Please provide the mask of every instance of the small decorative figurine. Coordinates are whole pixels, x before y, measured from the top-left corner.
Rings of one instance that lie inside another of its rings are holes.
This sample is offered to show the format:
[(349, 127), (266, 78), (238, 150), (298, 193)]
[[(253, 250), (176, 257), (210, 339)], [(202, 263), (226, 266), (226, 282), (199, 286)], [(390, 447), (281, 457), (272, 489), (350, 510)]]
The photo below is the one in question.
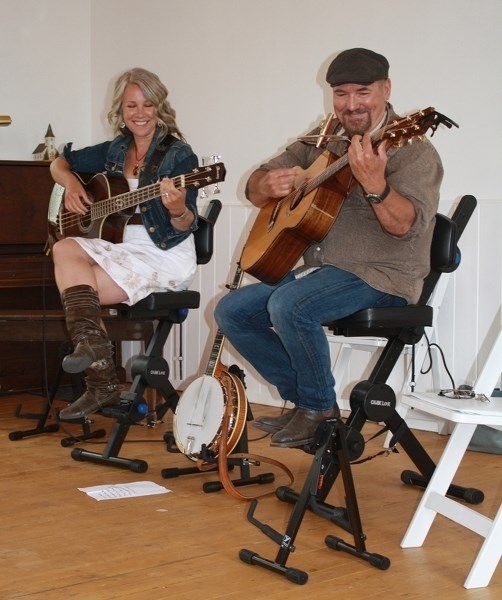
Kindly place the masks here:
[(38, 145), (33, 152), (33, 159), (37, 161), (53, 160), (59, 155), (56, 149), (55, 138), (51, 125), (49, 123), (45, 137), (45, 142)]

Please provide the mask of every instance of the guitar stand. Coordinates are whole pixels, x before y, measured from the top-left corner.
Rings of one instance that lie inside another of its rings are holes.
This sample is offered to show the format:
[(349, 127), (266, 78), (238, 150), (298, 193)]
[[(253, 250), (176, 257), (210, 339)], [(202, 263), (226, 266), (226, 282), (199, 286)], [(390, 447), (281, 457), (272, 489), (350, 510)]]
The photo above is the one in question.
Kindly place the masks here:
[[(244, 458), (232, 458), (231, 453), (227, 458), (228, 470), (231, 471), (236, 467), (240, 468), (240, 477), (232, 480), (232, 484), (237, 487), (255, 484), (263, 484), (272, 483), (275, 478), (274, 473), (264, 473), (254, 476), (251, 475), (251, 461)], [(166, 468), (161, 471), (162, 477), (166, 479), (173, 478), (184, 475), (195, 474), (201, 474), (209, 472), (218, 471), (217, 458), (209, 454), (203, 444), (200, 455), (200, 459), (205, 463), (209, 465), (213, 464), (214, 468), (209, 468), (202, 470), (196, 467), (174, 468)], [(248, 442), (247, 423), (244, 428), (241, 436), (235, 447), (234, 452), (240, 454), (248, 454)], [(208, 493), (221, 491), (224, 487), (220, 480), (216, 481), (206, 482), (202, 485), (203, 492)], [(179, 452), (179, 450), (173, 450), (174, 439), (172, 433), (169, 432), (165, 434), (164, 438), (168, 445), (168, 452)], [(254, 420), (248, 403), (246, 421)]]
[[(237, 487), (255, 484), (263, 484), (272, 483), (275, 479), (274, 473), (263, 473), (256, 476), (251, 476), (251, 461), (244, 458), (233, 458), (231, 453), (227, 458), (228, 470), (231, 471), (236, 467), (240, 468), (240, 478), (232, 480), (232, 484)], [(200, 459), (205, 463), (209, 465), (213, 464), (215, 468), (210, 468), (202, 470), (196, 467), (176, 468), (166, 468), (161, 471), (162, 477), (166, 479), (173, 478), (184, 475), (205, 473), (209, 472), (218, 471), (217, 458), (207, 452), (205, 445), (203, 444), (200, 455)], [(249, 450), (248, 445), (248, 437), (247, 422), (254, 420), (249, 404), (246, 398), (246, 423), (234, 450), (235, 454), (247, 454)], [(205, 493), (209, 493), (221, 491), (224, 487), (221, 481), (212, 481), (203, 483), (202, 489)], [(174, 436), (171, 432), (167, 432), (164, 436), (167, 446), (167, 451), (177, 453), (181, 452), (176, 447)], [(236, 365), (231, 365), (228, 370), (240, 378), (245, 388), (245, 373)]]
[[(338, 537), (329, 534), (325, 539), (325, 544), (332, 549), (346, 552), (367, 561), (373, 566), (385, 571), (390, 565), (390, 561), (387, 557), (367, 551), (365, 545), (366, 535), (363, 533), (351, 469), (350, 461), (360, 456), (364, 447), (364, 442), (360, 434), (346, 427), (340, 419), (329, 419), (320, 424), (316, 434), (314, 459), (299, 496), (286, 487), (279, 487), (275, 493), (280, 500), (296, 503), (284, 534), (278, 532), (254, 518), (257, 500), (251, 502), (247, 516), (248, 520), (281, 547), (274, 561), (262, 557), (252, 551), (244, 549), (239, 552), (239, 559), (246, 563), (261, 566), (284, 576), (293, 583), (303, 585), (308, 581), (308, 573), (297, 569), (285, 567), (289, 554), (295, 550), (294, 542), (307, 508), (327, 518), (353, 536), (353, 545)], [(337, 471), (342, 473), (347, 508), (329, 506), (318, 501), (319, 490), (332, 486)]]
[[(41, 413), (22, 413), (22, 405), (16, 406), (15, 417), (20, 418), (33, 419), (38, 421), (35, 428), (24, 430), (9, 432), (9, 438), (13, 442), (24, 438), (47, 433), (53, 433), (59, 431), (60, 427), (59, 423), (47, 423), (53, 407), (53, 403), (58, 392), (63, 374), (63, 368), (60, 366), (53, 384), (49, 390), (43, 407)], [(98, 430), (91, 432), (88, 422), (82, 423), (83, 429), (82, 435), (66, 437), (61, 440), (61, 445), (65, 447), (89, 439), (102, 437), (107, 433), (103, 430)], [(59, 364), (61, 365), (63, 358), (74, 351), (71, 342), (63, 342), (59, 349)], [(82, 381), (79, 375), (72, 377), (72, 386), (75, 396), (79, 396), (83, 391)]]

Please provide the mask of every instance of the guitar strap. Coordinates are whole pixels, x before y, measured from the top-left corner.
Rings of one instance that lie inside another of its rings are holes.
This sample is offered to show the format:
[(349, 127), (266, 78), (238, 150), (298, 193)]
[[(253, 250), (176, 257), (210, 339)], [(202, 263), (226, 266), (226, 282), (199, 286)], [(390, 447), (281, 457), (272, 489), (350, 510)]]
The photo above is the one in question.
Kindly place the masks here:
[(152, 155), (152, 157), (147, 164), (140, 172), (138, 187), (142, 187), (148, 185), (157, 179), (157, 174), (159, 166), (168, 150), (171, 145), (175, 142), (177, 138), (171, 134), (167, 134), (160, 144), (157, 147)]
[[(228, 402), (225, 411), (222, 423), (222, 430), (220, 440), (218, 458), (218, 471), (221, 483), (229, 495), (239, 500), (250, 500), (271, 494), (276, 490), (271, 490), (261, 493), (247, 496), (240, 493), (234, 485), (229, 475), (228, 466), (227, 442), (230, 419), (230, 415), (232, 411), (232, 407), (230, 402)], [(286, 473), (289, 479), (288, 486), (293, 484), (294, 477), (291, 471), (282, 463), (273, 459), (261, 455), (246, 453), (232, 453), (230, 456), (235, 459), (252, 462), (258, 464), (262, 463), (274, 465)], [(203, 461), (197, 461), (197, 465), (200, 470), (205, 470)]]

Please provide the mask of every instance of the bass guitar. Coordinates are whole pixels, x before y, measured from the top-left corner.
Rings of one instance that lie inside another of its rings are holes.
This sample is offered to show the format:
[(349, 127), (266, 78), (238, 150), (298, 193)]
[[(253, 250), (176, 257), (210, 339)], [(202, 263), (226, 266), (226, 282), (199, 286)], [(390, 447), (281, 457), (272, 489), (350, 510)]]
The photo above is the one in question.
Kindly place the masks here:
[[(349, 192), (357, 183), (350, 170), (347, 154), (340, 157), (326, 150), (318, 158), (307, 171), (307, 179), (302, 185), (280, 200), (272, 199), (261, 209), (251, 229), (241, 255), (240, 261), (241, 269), (267, 284), (274, 284), (284, 277), (295, 265), (309, 246), (323, 239), (335, 221)], [(430, 128), (433, 134), (439, 125), (443, 124), (450, 128), (457, 124), (430, 107), (394, 121), (374, 132), (371, 137), (374, 145), (378, 145), (381, 141), (388, 140), (388, 148), (423, 137)]]
[[(189, 384), (179, 399), (173, 419), (173, 434), (177, 448), (191, 460), (197, 461), (204, 457), (215, 459), (218, 455), (225, 416), (225, 449), (229, 454), (235, 448), (244, 430), (247, 414), (247, 404), (245, 388), (240, 378), (221, 363), (221, 352), (225, 337), (218, 328), (212, 348), (205, 374)], [(230, 290), (238, 289), (244, 273), (238, 265), (232, 284), (228, 286)]]
[[(122, 178), (108, 177), (102, 173), (96, 174), (87, 181), (80, 175), (75, 173), (82, 183), (88, 196), (93, 202), (86, 214), (82, 215), (69, 212), (64, 207), (65, 188), (56, 183), (51, 194), (48, 212), (49, 247), (56, 241), (68, 237), (101, 238), (114, 243), (122, 242), (124, 228), (132, 216), (137, 205), (160, 196), (160, 182), (127, 192), (127, 181)], [(213, 183), (224, 181), (226, 170), (223, 162), (196, 168), (189, 173), (171, 178), (176, 188), (193, 188), (198, 189)]]

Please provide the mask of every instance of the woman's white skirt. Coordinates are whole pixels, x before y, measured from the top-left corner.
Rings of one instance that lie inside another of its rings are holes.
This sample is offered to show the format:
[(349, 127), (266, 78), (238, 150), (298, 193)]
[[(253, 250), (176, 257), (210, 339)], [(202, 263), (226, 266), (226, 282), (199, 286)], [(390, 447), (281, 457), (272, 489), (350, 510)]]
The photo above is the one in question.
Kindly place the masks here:
[(73, 238), (85, 251), (128, 295), (128, 300), (124, 301), (125, 304), (132, 305), (154, 292), (183, 290), (188, 288), (194, 277), (197, 268), (195, 246), (193, 234), (172, 249), (166, 250), (159, 249), (152, 241), (143, 225), (126, 225), (124, 233), (123, 243), (114, 244), (101, 239)]

